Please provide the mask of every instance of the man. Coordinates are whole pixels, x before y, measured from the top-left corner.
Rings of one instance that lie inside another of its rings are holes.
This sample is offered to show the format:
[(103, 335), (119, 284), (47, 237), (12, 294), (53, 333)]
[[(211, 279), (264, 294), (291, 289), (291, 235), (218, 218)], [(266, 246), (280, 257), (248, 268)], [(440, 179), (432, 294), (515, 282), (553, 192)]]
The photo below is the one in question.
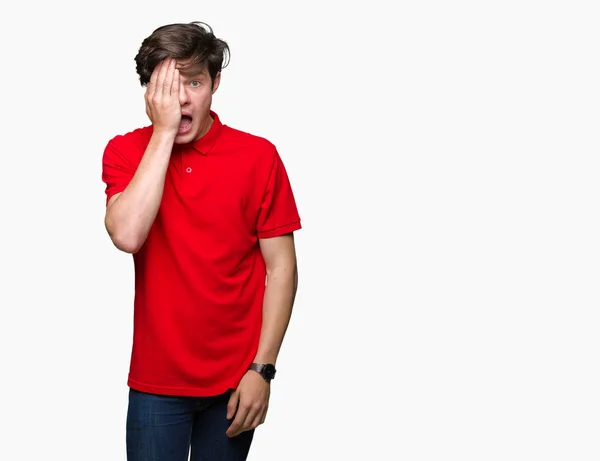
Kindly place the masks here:
[(111, 138), (104, 151), (102, 177), (106, 187), (106, 229), (116, 247), (133, 255), (135, 271), (134, 334), (128, 383), (129, 389), (126, 442), (128, 461), (186, 461), (191, 448), (191, 461), (246, 460), (255, 428), (265, 421), (276, 361), (291, 315), (297, 287), (297, 269), (293, 232), (302, 227), (286, 170), (274, 145), (265, 139), (226, 126), (211, 108), (212, 97), (219, 87), (224, 59), (230, 55), (227, 43), (215, 37), (209, 25), (195, 22), (162, 26), (144, 40), (135, 59), (141, 84), (146, 86), (145, 103), (150, 125)]

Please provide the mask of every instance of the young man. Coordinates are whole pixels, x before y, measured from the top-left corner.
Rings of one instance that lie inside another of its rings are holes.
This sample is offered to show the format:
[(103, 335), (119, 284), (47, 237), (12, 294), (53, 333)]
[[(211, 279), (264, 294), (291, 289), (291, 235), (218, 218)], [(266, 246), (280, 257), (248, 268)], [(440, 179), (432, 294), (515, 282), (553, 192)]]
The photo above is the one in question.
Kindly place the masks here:
[(302, 227), (286, 170), (274, 145), (265, 139), (225, 126), (211, 107), (212, 97), (219, 87), (224, 59), (230, 55), (227, 43), (215, 37), (209, 25), (195, 22), (162, 26), (144, 40), (135, 59), (141, 84), (146, 86), (146, 112), (152, 124), (111, 138), (104, 151), (102, 177), (106, 187), (106, 228), (116, 247), (133, 255), (135, 271), (134, 335), (129, 376), (129, 400), (126, 429), (128, 461), (186, 461), (191, 448), (191, 460), (218, 461), (246, 460), (255, 428), (265, 421), (276, 360), (291, 316), (297, 285), (297, 271), (293, 232)]

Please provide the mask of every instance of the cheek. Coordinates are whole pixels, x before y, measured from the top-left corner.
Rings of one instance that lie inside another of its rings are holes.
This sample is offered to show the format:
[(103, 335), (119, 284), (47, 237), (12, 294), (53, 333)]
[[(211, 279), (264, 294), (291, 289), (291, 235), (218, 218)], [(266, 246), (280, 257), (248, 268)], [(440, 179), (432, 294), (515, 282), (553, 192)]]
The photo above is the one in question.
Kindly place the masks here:
[(211, 104), (212, 98), (212, 93), (209, 91), (205, 92), (203, 92), (203, 93), (199, 99), (199, 106), (203, 108), (205, 108)]

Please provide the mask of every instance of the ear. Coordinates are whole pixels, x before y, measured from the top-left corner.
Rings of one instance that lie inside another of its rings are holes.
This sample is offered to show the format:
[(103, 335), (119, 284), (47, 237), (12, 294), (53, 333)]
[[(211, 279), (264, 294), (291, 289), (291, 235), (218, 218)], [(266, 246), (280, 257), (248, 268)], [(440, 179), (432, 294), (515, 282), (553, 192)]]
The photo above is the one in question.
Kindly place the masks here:
[(216, 75), (213, 83), (212, 94), (214, 94), (217, 90), (220, 84), (221, 74), (221, 72), (218, 72), (217, 75)]

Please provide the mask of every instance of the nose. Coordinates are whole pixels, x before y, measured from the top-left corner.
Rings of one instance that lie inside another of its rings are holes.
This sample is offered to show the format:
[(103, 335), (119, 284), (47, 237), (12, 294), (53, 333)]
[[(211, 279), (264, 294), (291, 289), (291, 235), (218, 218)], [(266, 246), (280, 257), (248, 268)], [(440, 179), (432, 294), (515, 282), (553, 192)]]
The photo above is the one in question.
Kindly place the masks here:
[(190, 99), (188, 94), (187, 87), (184, 85), (180, 85), (179, 94), (179, 101), (181, 106), (185, 106), (188, 103)]

